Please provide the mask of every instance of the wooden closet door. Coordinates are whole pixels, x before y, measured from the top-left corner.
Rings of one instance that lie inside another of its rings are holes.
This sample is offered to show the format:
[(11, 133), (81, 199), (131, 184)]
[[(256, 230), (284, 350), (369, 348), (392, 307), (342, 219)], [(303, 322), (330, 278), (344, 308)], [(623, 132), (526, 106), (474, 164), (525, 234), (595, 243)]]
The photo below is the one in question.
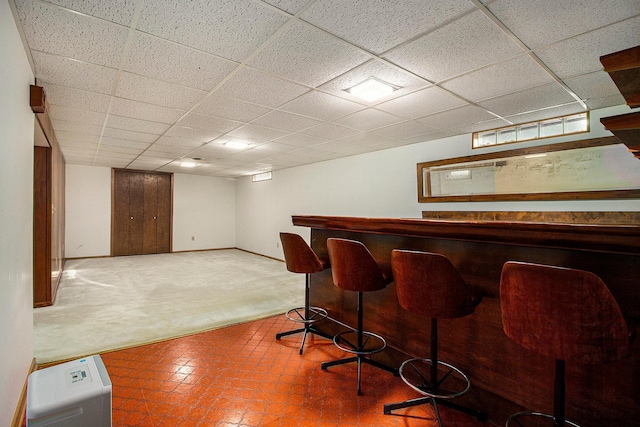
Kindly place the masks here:
[(147, 254), (170, 252), (172, 191), (171, 190), (171, 175), (151, 173), (114, 170), (112, 237), (113, 256)]

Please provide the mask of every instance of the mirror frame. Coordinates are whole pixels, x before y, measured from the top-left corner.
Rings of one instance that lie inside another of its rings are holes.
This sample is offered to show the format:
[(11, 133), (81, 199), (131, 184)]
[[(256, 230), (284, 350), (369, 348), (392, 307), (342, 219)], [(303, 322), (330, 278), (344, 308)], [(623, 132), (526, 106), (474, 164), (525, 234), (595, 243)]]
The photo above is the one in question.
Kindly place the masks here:
[(620, 140), (615, 137), (604, 137), (565, 143), (553, 144), (482, 154), (435, 161), (418, 163), (417, 167), (418, 203), (458, 202), (481, 201), (529, 201), (552, 200), (621, 199), (640, 199), (640, 189), (624, 190), (578, 191), (535, 193), (509, 194), (481, 194), (446, 196), (424, 196), (423, 179), (423, 169), (438, 166), (450, 165), (460, 163), (489, 160), (495, 160), (510, 157), (570, 150), (584, 148), (620, 144)]

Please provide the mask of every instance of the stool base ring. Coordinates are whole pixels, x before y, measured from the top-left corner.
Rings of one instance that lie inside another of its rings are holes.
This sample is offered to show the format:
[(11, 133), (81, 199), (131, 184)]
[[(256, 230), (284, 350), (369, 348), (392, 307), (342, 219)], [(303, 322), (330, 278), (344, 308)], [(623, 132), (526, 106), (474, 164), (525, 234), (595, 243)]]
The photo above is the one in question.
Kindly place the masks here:
[(309, 317), (306, 317), (306, 307), (299, 307), (288, 310), (285, 315), (287, 318), (289, 320), (300, 323), (311, 324), (327, 318), (328, 314), (326, 310), (320, 307), (308, 307)]
[[(555, 419), (553, 415), (543, 413), (534, 411), (525, 411), (523, 412), (516, 413), (510, 416), (506, 423), (506, 427), (510, 426), (512, 422), (516, 422), (513, 424), (516, 426), (523, 426), (525, 425), (516, 420), (525, 417), (542, 417), (547, 418), (553, 421)], [(580, 426), (568, 420), (565, 420), (565, 426), (576, 427), (580, 427)]]
[[(464, 389), (457, 391), (448, 391), (440, 392), (438, 388), (440, 384), (431, 384), (422, 371), (416, 367), (418, 362), (424, 363), (430, 367), (433, 363), (431, 359), (425, 358), (415, 358), (404, 361), (399, 369), (400, 376), (407, 385), (416, 391), (426, 396), (438, 399), (450, 399), (458, 397), (466, 393), (470, 388), (471, 383), (467, 375), (463, 373), (460, 369), (450, 364), (441, 361), (437, 361), (437, 367), (441, 366), (449, 369), (449, 372), (443, 376), (443, 378), (437, 382), (441, 383), (452, 373), (465, 383)], [(420, 384), (410, 379), (407, 371), (411, 370), (421, 378)]]
[[(336, 346), (342, 350), (349, 353), (361, 356), (364, 355), (369, 355), (377, 353), (385, 349), (387, 345), (386, 340), (381, 336), (371, 332), (366, 331), (362, 331), (362, 345), (357, 344), (357, 340), (359, 332), (350, 330), (336, 334), (333, 338), (333, 341)], [(372, 339), (379, 344), (369, 348), (366, 347)], [(350, 340), (344, 338), (348, 335), (355, 335), (355, 339), (356, 343)]]

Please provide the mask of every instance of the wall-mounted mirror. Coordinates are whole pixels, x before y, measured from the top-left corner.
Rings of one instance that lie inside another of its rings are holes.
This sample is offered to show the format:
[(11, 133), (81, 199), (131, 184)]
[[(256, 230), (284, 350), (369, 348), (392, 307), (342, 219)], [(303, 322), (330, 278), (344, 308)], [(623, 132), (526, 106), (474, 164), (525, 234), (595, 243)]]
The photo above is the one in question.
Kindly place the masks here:
[(503, 200), (551, 200), (640, 198), (640, 163), (616, 137), (607, 137), (560, 144), (556, 144), (422, 163), (417, 164), (418, 202), (488, 201)]

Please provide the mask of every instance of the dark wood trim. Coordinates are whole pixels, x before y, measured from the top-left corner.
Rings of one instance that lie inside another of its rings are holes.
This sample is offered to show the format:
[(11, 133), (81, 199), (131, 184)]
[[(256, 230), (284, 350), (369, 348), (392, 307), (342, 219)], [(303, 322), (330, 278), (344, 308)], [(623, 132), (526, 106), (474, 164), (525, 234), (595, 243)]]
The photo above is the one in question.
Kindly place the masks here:
[(439, 220), (373, 218), (355, 217), (306, 216), (293, 216), (293, 225), (334, 230), (341, 230), (431, 238), (438, 237), (452, 239), (538, 247), (571, 249), (618, 253), (640, 254), (640, 226), (622, 225), (569, 224), (498, 221), (475, 221), (471, 222)]
[(422, 219), (441, 220), (486, 221), (528, 222), (551, 223), (580, 224), (621, 225), (640, 225), (640, 212), (579, 212), (533, 211), (422, 211)]
[(603, 65), (604, 69), (610, 76), (620, 91), (629, 106), (633, 108), (640, 106), (640, 46), (636, 46), (628, 49), (600, 57), (600, 61)]
[(11, 427), (22, 427), (24, 424), (26, 405), (27, 390), (28, 378), (30, 374), (38, 369), (38, 366), (35, 358), (33, 358), (28, 372), (26, 377), (24, 383), (19, 399), (18, 404), (15, 410), (13, 418), (11, 423)]

